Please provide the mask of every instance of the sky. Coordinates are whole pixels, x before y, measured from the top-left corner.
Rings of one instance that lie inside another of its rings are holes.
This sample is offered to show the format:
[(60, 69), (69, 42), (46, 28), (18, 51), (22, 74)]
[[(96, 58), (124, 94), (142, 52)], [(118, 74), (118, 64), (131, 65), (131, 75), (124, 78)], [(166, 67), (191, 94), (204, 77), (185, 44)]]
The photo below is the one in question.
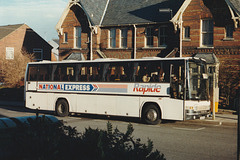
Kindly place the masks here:
[(58, 35), (56, 30), (55, 27), (59, 20), (61, 16), (69, 1), (70, 0), (0, 0), (0, 26), (16, 24), (26, 24), (47, 41), (58, 38)]

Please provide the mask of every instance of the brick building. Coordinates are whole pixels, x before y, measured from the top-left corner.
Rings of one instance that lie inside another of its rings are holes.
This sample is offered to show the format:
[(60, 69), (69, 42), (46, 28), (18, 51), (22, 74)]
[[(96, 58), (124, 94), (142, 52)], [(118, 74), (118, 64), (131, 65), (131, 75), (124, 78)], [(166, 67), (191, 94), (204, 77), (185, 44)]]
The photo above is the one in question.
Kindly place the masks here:
[(16, 24), (18, 25), (14, 25), (0, 26), (0, 54), (7, 59), (14, 59), (14, 54), (19, 54), (23, 50), (24, 50), (28, 53), (34, 53), (34, 60), (38, 61), (41, 60), (51, 60), (51, 52), (52, 46), (47, 43), (47, 42), (28, 26), (25, 24)]
[(225, 106), (229, 105), (233, 107), (235, 102), (234, 101), (237, 89), (239, 85), (240, 67), (240, 0), (192, 0), (184, 11), (182, 17), (183, 22), (182, 27), (183, 34), (182, 35), (182, 50), (183, 56), (194, 56), (200, 53), (208, 54), (209, 56), (213, 55), (217, 58), (220, 63), (220, 68), (216, 67), (211, 68), (210, 72), (219, 72), (219, 81), (218, 85), (220, 90), (220, 100), (221, 106)]
[[(213, 57), (221, 63), (220, 68), (224, 74), (226, 69), (231, 73), (230, 80), (222, 79), (220, 83), (221, 92), (229, 92), (224, 89), (225, 84), (221, 82), (226, 81), (232, 81), (231, 86), (227, 90), (234, 90), (238, 84), (239, 75), (240, 51), (240, 0), (153, 0), (149, 1), (143, 0), (104, 0), (100, 1), (94, 0), (90, 1), (82, 0), (71, 0), (68, 4), (59, 21), (56, 27), (60, 38), (59, 49), (60, 60), (69, 58), (71, 54), (79, 55), (79, 60), (84, 59), (109, 58), (138, 58), (152, 56), (166, 57), (173, 56), (199, 56), (200, 53), (204, 53), (206, 58)], [(211, 68), (217, 72), (218, 68)]]
[(173, 1), (153, 0), (149, 1), (137, 0), (124, 0), (119, 3), (119, 1), (113, 0), (94, 1), (76, 0), (71, 0), (62, 15), (56, 27), (59, 34), (60, 43), (59, 47), (60, 59), (65, 59), (72, 53), (78, 53), (83, 55), (85, 59), (106, 58), (139, 58), (149, 56), (159, 56), (164, 57), (171, 52), (176, 52), (179, 44), (178, 31), (176, 32), (170, 20), (178, 11), (183, 4), (184, 0)]
[[(47, 60), (51, 60), (51, 51), (52, 47), (42, 38), (28, 26), (25, 24), (17, 24), (15, 25), (0, 26), (0, 82), (3, 82), (4, 84), (19, 85), (23, 85), (23, 81), (22, 78), (24, 75), (26, 64), (28, 60), (26, 60), (25, 53), (33, 54), (33, 61)], [(10, 83), (9, 79), (12, 79)]]

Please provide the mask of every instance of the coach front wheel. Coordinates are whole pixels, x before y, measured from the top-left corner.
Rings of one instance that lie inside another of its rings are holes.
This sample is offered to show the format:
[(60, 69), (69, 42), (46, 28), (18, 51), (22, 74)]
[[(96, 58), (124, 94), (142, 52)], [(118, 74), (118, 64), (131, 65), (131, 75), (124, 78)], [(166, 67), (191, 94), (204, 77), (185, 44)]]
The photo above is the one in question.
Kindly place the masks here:
[(57, 101), (55, 111), (58, 116), (63, 117), (70, 115), (69, 114), (69, 106), (67, 101), (63, 99), (61, 99)]

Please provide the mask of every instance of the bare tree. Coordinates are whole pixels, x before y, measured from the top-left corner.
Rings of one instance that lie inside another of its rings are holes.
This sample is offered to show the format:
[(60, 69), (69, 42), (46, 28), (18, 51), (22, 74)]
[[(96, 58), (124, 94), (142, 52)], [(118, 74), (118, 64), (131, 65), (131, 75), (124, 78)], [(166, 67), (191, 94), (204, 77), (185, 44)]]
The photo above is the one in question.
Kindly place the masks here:
[(220, 97), (221, 102), (222, 100), (222, 105), (226, 107), (228, 106), (232, 107), (236, 93), (236, 91), (239, 85), (240, 71), (240, 67), (239, 69), (240, 63), (240, 62), (237, 62), (237, 64), (232, 64), (234, 63), (233, 61), (231, 62), (227, 61), (229, 62), (222, 62), (220, 67), (219, 78)]
[(6, 87), (18, 87), (23, 86), (24, 79), (26, 68), (28, 62), (32, 61), (33, 55), (28, 53), (24, 50), (22, 50), (21, 53), (15, 53), (14, 55), (14, 59), (6, 59), (5, 54), (3, 53), (0, 58), (2, 64), (1, 65), (1, 73), (3, 82)]

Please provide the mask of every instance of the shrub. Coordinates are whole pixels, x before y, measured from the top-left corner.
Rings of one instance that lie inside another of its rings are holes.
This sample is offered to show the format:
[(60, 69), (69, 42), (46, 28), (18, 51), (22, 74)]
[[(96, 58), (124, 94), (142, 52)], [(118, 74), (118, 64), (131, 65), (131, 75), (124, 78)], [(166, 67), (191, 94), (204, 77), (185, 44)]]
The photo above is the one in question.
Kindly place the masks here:
[(0, 131), (0, 159), (18, 159), (31, 160), (35, 159), (40, 160), (63, 160), (68, 159), (75, 160), (73, 159), (84, 160), (110, 160), (114, 159), (118, 160), (122, 159), (141, 160), (161, 160), (165, 159), (163, 154), (162, 154), (157, 150), (153, 152), (153, 142), (149, 139), (147, 144), (142, 144), (140, 139), (134, 139), (132, 135), (134, 130), (132, 124), (129, 124), (126, 133), (122, 133), (116, 128), (113, 130), (111, 123), (107, 123), (107, 130), (93, 129), (89, 127), (82, 133), (78, 133), (75, 127), (66, 126), (61, 123), (51, 123), (44, 117), (39, 117), (35, 120), (30, 121), (30, 125), (24, 124), (20, 125), (16, 128), (10, 129), (6, 131)]

